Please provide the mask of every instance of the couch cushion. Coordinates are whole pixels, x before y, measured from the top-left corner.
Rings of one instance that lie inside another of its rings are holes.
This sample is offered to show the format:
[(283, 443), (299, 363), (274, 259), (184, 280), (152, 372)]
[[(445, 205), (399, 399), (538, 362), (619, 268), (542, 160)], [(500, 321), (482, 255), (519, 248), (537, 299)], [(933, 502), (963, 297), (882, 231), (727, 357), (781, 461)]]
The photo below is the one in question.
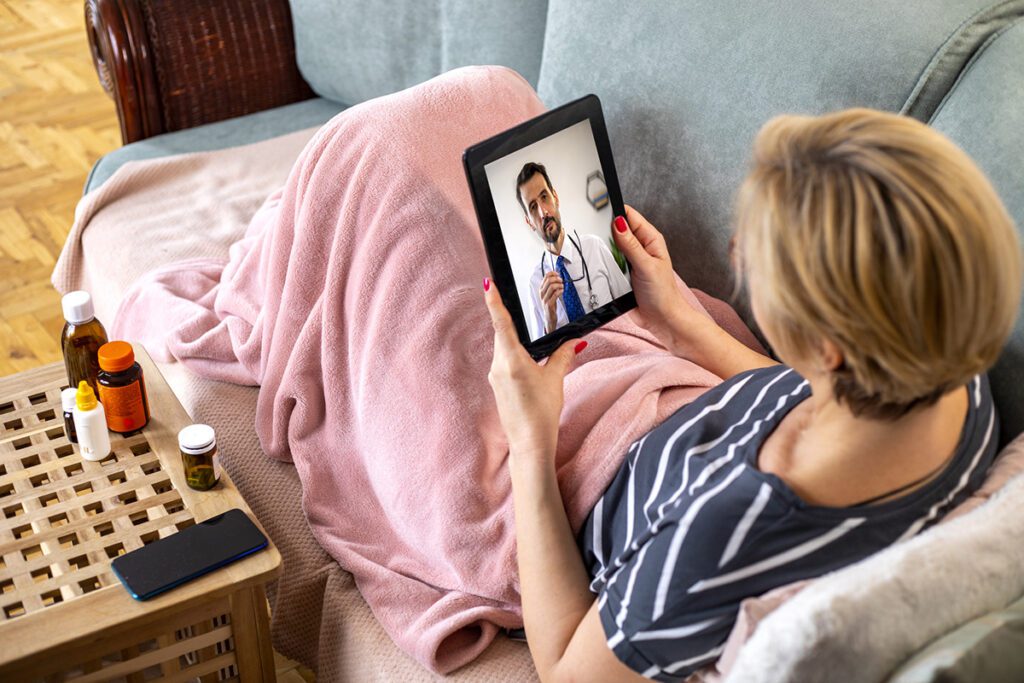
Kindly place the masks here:
[(370, 3), (339, 2), (335, 0), (291, 0), (299, 69), (314, 91), (324, 97), (351, 105), (412, 86), (450, 69), (471, 64), (493, 64), (509, 66), (524, 76), (532, 85), (536, 85), (542, 56), (547, 0), (525, 0), (503, 3), (481, 3), (474, 0), (381, 0)]
[(860, 105), (899, 112), (939, 48), (976, 12), (993, 4), (992, 0), (947, 0), (895, 3), (884, 0), (839, 4), (804, 0), (780, 4), (768, 12), (748, 2), (667, 3), (654, 13), (645, 4), (577, 3), (570, 0), (551, 0), (538, 94), (550, 107), (592, 92), (602, 97), (624, 197), (664, 230), (679, 273), (692, 284), (717, 295), (729, 292), (730, 276), (726, 246), (731, 230), (733, 198), (747, 167), (754, 135), (767, 119), (784, 112), (818, 113)]
[(248, 115), (149, 138), (122, 147), (100, 158), (93, 167), (86, 181), (84, 192), (87, 193), (103, 184), (126, 161), (154, 158), (189, 152), (209, 151), (248, 144), (322, 124), (344, 109), (344, 105), (322, 98), (308, 100)]
[[(721, 297), (733, 291), (727, 244), (731, 234), (734, 197), (748, 166), (753, 140), (762, 123), (781, 112), (820, 113), (856, 106), (907, 112), (927, 121), (958, 75), (987, 41), (1024, 14), (1024, 2), (984, 0), (919, 0), (901, 3), (879, 0), (851, 3), (826, 3), (804, 0), (773, 5), (770, 13), (752, 2), (664, 3), (656, 13), (643, 3), (579, 3), (568, 0), (550, 0), (539, 95), (551, 107), (592, 92), (602, 98), (624, 198), (664, 231), (677, 272), (690, 284)], [(984, 52), (1007, 52), (990, 80), (985, 67), (996, 55), (984, 55), (956, 87), (977, 92), (947, 103), (936, 124), (952, 132), (954, 118), (965, 122), (954, 136), (987, 170), (1003, 174), (998, 186), (1020, 225), (1024, 223), (1020, 134), (1024, 103), (1019, 76), (1024, 53), (1008, 31)], [(999, 409), (1009, 416), (1010, 436), (1024, 429), (1024, 349), (1013, 348), (1000, 370), (1014, 363), (1017, 375), (992, 380)], [(753, 320), (741, 301), (737, 307), (752, 327)]]
[[(969, 65), (932, 118), (931, 124), (952, 139), (974, 158), (996, 188), (1020, 230), (1024, 230), (1024, 136), (1024, 52), (1024, 19), (1020, 19), (988, 42)], [(1014, 333), (998, 364), (990, 374), (992, 392), (1000, 412), (1003, 444), (1024, 430), (1024, 306)]]
[(1024, 597), (1004, 609), (979, 617), (933, 642), (903, 665), (888, 679), (887, 683), (930, 683), (936, 681), (947, 683), (973, 683), (979, 681), (990, 683), (1019, 683), (1024, 672)]

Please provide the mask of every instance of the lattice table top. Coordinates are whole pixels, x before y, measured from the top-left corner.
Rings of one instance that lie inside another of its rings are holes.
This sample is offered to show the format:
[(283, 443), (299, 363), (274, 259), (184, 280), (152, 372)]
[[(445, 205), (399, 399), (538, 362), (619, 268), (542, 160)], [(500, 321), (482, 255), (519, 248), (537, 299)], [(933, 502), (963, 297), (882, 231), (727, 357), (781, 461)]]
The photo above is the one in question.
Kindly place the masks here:
[[(134, 602), (111, 571), (111, 559), (235, 506), (250, 512), (225, 474), (213, 492), (196, 492), (186, 487), (175, 433), (191, 421), (141, 347), (135, 348), (144, 370), (153, 419), (144, 430), (129, 436), (111, 435), (113, 454), (101, 462), (85, 461), (64, 434), (59, 391), (68, 384), (62, 363), (0, 379), (0, 636), (9, 645), (5, 631), (43, 618), (58, 624), (76, 604), (85, 607), (91, 597), (107, 594), (105, 600)], [(204, 583), (213, 589), (261, 574), (276, 573), (280, 560), (276, 550), (252, 556), (257, 562), (244, 561), (187, 585)], [(127, 618), (139, 614), (140, 605), (161, 604), (162, 597), (124, 609)], [(172, 600), (187, 593), (177, 589), (166, 594)]]

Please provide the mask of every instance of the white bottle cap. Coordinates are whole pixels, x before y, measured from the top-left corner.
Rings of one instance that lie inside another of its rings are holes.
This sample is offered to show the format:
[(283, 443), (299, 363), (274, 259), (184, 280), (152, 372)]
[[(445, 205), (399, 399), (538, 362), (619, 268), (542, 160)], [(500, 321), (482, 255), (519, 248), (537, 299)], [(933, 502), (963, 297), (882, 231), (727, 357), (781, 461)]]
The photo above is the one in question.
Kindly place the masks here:
[(193, 424), (184, 428), (179, 432), (178, 437), (179, 447), (182, 452), (192, 455), (200, 455), (205, 453), (212, 449), (215, 444), (215, 433), (212, 427), (204, 424)]
[(76, 389), (68, 387), (61, 391), (61, 396), (62, 410), (65, 412), (72, 412), (76, 405)]
[(95, 317), (93, 304), (90, 294), (85, 291), (80, 290), (70, 292), (62, 297), (62, 307), (65, 320), (72, 324), (81, 324), (90, 321)]

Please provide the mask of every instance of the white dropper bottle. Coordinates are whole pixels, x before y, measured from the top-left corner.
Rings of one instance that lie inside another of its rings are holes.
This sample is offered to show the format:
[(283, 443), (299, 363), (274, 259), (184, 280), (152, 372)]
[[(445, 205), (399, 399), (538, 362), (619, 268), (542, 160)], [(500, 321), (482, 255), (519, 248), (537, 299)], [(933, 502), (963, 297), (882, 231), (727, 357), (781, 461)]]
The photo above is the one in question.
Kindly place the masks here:
[(78, 438), (80, 452), (83, 458), (90, 461), (98, 461), (107, 457), (111, 451), (111, 445), (107, 428), (105, 414), (102, 404), (97, 401), (94, 391), (87, 381), (81, 380), (75, 396), (76, 404), (72, 414)]

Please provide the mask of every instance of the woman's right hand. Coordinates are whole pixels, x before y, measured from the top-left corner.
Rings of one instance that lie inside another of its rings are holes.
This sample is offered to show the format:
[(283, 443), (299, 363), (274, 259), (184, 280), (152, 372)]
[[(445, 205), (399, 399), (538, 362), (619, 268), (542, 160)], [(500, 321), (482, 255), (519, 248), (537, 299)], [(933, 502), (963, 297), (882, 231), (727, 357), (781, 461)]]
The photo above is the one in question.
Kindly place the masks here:
[(631, 280), (641, 324), (653, 334), (670, 350), (678, 355), (687, 356), (687, 333), (697, 327), (706, 325), (710, 320), (687, 302), (677, 284), (669, 253), (663, 235), (637, 211), (630, 206), (625, 205), (625, 217), (616, 217), (613, 222), (613, 233), (615, 242), (630, 264)]

